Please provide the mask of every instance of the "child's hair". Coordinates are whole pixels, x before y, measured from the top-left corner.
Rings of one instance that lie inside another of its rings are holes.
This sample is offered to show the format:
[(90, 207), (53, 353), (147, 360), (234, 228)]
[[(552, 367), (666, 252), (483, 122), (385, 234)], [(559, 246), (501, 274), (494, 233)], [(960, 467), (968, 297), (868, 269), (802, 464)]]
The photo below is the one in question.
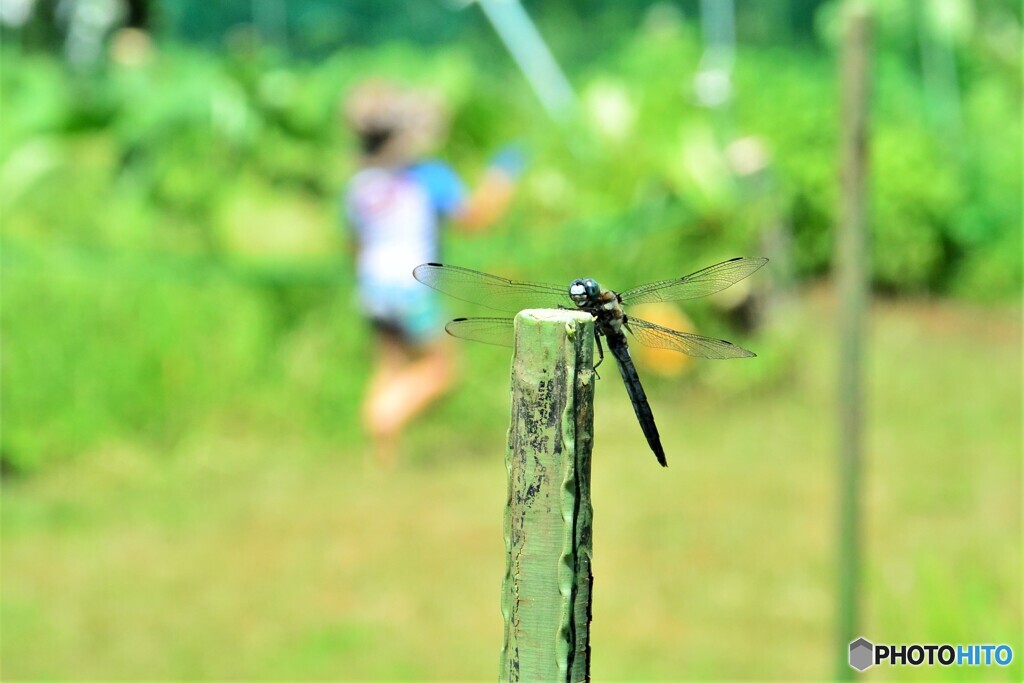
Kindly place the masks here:
[(408, 161), (425, 152), (443, 136), (446, 125), (446, 116), (440, 97), (432, 92), (407, 88), (382, 80), (368, 80), (354, 87), (344, 99), (342, 108), (345, 121), (358, 137), (363, 156), (370, 160), (393, 163)]
[(371, 156), (379, 154), (394, 134), (393, 130), (386, 128), (368, 128), (357, 132), (359, 138), (361, 151), (364, 155)]

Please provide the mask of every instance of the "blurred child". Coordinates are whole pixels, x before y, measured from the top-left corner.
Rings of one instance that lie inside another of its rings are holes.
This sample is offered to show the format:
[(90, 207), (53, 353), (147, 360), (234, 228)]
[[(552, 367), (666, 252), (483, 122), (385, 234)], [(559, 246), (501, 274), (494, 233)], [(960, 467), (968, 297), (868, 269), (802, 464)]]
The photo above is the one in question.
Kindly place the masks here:
[(345, 119), (361, 144), (361, 168), (347, 184), (344, 201), (355, 249), (359, 298), (362, 311), (374, 327), (377, 353), (362, 411), (363, 425), (372, 438), (379, 463), (388, 468), (395, 464), (399, 434), (405, 425), (451, 387), (456, 375), (452, 351), (443, 333), (443, 319), (436, 292), (414, 280), (411, 273), (417, 264), (439, 260), (440, 233), (443, 219), (472, 232), (490, 225), (505, 211), (512, 194), (519, 164), (517, 156), (505, 151), (488, 170), (476, 191), (469, 195), (456, 173), (447, 164), (424, 155), (445, 137), (446, 117), (440, 98), (432, 93), (404, 88), (386, 82), (372, 81), (356, 87), (345, 101)]

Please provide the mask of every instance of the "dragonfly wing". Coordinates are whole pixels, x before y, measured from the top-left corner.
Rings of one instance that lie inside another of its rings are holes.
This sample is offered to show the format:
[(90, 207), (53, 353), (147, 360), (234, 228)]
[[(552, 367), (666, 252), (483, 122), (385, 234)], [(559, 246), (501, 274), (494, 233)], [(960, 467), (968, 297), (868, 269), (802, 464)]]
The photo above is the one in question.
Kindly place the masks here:
[(752, 352), (727, 341), (669, 329), (644, 320), (630, 317), (626, 325), (627, 329), (643, 344), (650, 347), (679, 351), (690, 356), (712, 359), (722, 359), (752, 357), (757, 356)]
[(514, 331), (513, 318), (458, 318), (449, 322), (445, 328), (448, 333), (454, 337), (500, 346), (512, 347), (514, 343)]
[(576, 308), (568, 294), (568, 288), (545, 284), (519, 282), (456, 266), (428, 263), (417, 266), (413, 271), (414, 278), (424, 284), (452, 297), (499, 311), (514, 312), (529, 308)]
[(745, 258), (739, 257), (707, 267), (681, 278), (670, 279), (636, 287), (620, 293), (621, 302), (626, 305), (682, 300), (702, 297), (718, 292), (747, 277), (767, 263), (768, 258)]

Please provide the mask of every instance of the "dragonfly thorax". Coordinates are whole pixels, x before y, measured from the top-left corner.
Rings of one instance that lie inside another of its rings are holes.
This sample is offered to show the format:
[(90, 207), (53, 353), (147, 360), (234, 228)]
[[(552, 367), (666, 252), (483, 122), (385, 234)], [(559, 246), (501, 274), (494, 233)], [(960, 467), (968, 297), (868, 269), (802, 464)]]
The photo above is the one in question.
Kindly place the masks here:
[(601, 289), (597, 282), (591, 278), (573, 280), (569, 287), (569, 296), (578, 306), (583, 307), (592, 306), (598, 304)]

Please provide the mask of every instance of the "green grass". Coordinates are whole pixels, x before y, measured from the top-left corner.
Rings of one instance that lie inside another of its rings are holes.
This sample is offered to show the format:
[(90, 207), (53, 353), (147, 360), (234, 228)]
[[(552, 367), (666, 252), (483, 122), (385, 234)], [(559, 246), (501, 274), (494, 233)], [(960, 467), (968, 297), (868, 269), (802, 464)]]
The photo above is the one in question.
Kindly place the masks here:
[[(465, 392), (431, 413), (410, 433), (410, 459), (397, 473), (384, 474), (367, 465), (364, 440), (313, 440), (288, 430), (243, 423), (196, 433), (165, 454), (137, 443), (111, 443), (31, 477), (4, 481), (1, 676), (6, 680), (43, 678), (384, 679), (494, 679), (502, 630), (498, 601), (505, 556), (501, 532), (505, 490), (503, 427), (466, 437), (458, 420), (459, 406), (478, 400), (506, 408), (506, 374), (469, 382)], [(824, 296), (807, 300), (793, 373), (752, 388), (745, 383), (754, 365), (715, 365), (695, 382), (650, 381), (652, 400), (670, 458), (667, 471), (655, 465), (613, 374), (599, 384), (593, 482), (595, 517), (593, 672), (595, 679), (824, 679), (834, 674), (835, 506), (833, 320)], [(1021, 317), (1017, 308), (973, 309), (950, 303), (879, 303), (872, 316), (865, 502), (867, 557), (862, 634), (877, 642), (1006, 642), (1018, 648), (1012, 669), (906, 669), (870, 673), (867, 678), (1021, 678)], [(772, 345), (755, 341), (759, 363), (771, 363)], [(497, 366), (468, 351), (473, 369)]]

